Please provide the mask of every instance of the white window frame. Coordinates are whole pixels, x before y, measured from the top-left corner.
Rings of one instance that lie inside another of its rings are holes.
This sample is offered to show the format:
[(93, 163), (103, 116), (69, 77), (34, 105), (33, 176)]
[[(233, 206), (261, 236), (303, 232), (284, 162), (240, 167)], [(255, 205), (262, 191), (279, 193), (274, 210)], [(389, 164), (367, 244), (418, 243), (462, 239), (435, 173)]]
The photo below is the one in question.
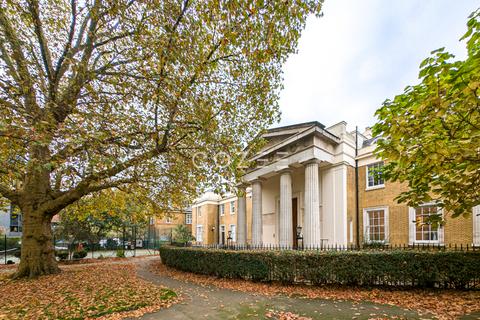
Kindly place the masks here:
[(188, 225), (191, 225), (192, 223), (192, 214), (190, 213), (186, 213), (185, 223)]
[(219, 210), (220, 216), (224, 216), (225, 214), (225, 205), (226, 204), (223, 203), (219, 204)]
[(473, 245), (476, 246), (480, 246), (480, 205), (474, 207), (472, 211), (473, 229)]
[(383, 183), (381, 184), (370, 186), (369, 185), (369, 167), (377, 165), (381, 163), (383, 168), (385, 166), (384, 161), (376, 161), (378, 162), (371, 163), (366, 165), (366, 190), (371, 190), (380, 189), (385, 187), (385, 180), (382, 174), (383, 179)]
[[(389, 207), (387, 206), (381, 206), (377, 207), (373, 207), (365, 208), (363, 210), (363, 221), (364, 237), (364, 241), (367, 243), (388, 243), (389, 241)], [(383, 209), (384, 213), (384, 226), (385, 240), (382, 241), (376, 240), (373, 241), (369, 239), (369, 232), (367, 232), (367, 228), (371, 226), (369, 224), (370, 220), (368, 214), (371, 211), (378, 211)]]
[[(203, 242), (203, 225), (197, 225), (196, 228), (196, 242)], [(199, 231), (200, 229), (200, 233)]]
[(236, 210), (235, 205), (235, 200), (231, 200), (233, 201), (230, 201), (230, 214), (233, 215), (235, 214), (235, 208)]
[(416, 240), (416, 208), (424, 206), (432, 206), (437, 205), (437, 213), (438, 211), (443, 217), (444, 213), (442, 208), (438, 207), (438, 203), (432, 202), (428, 203), (423, 203), (416, 207), (409, 207), (409, 245), (418, 244), (444, 244), (444, 228), (441, 226), (438, 227), (437, 235), (437, 240)]
[(231, 224), (229, 225), (229, 229), (231, 232), (231, 236), (232, 240), (230, 241), (236, 242), (236, 226), (235, 224)]
[(198, 206), (197, 209), (197, 216), (200, 217), (202, 216), (201, 207), (202, 206)]
[(167, 224), (171, 224), (172, 222), (172, 217), (168, 216), (165, 218), (165, 220)]

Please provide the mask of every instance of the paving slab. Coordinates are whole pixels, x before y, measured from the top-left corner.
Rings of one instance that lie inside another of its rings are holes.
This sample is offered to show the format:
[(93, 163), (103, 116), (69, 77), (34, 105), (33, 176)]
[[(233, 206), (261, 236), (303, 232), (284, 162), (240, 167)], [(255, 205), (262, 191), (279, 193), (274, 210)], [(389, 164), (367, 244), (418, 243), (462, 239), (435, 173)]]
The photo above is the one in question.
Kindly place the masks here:
[(399, 307), (368, 302), (360, 302), (345, 300), (335, 300), (313, 299), (298, 297), (277, 296), (271, 297), (210, 286), (202, 286), (191, 282), (177, 280), (165, 275), (159, 275), (149, 270), (149, 265), (157, 261), (158, 257), (138, 261), (138, 273), (141, 278), (172, 289), (183, 297), (183, 301), (169, 308), (153, 313), (144, 315), (141, 319), (170, 319), (174, 320), (187, 319), (272, 319), (265, 316), (270, 310), (290, 312), (314, 319), (436, 319), (431, 315), (420, 315), (414, 311), (403, 309)]

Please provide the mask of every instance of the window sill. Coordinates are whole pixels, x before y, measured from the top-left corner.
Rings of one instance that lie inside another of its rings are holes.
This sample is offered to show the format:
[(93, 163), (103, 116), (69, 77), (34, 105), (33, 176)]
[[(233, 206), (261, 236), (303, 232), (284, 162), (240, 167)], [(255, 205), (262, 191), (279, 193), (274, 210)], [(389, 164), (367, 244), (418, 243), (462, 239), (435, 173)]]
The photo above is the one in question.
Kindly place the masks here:
[(367, 191), (381, 189), (385, 188), (385, 185), (384, 184), (382, 185), (368, 187), (367, 186), (365, 190)]
[(415, 241), (414, 243), (409, 246), (422, 245), (433, 245), (444, 246), (444, 244), (442, 242), (438, 241)]
[(383, 245), (388, 246), (389, 244), (389, 242), (385, 240), (386, 241), (375, 241), (371, 240), (373, 241), (366, 241), (365, 244), (370, 245), (374, 245), (378, 244), (379, 245)]

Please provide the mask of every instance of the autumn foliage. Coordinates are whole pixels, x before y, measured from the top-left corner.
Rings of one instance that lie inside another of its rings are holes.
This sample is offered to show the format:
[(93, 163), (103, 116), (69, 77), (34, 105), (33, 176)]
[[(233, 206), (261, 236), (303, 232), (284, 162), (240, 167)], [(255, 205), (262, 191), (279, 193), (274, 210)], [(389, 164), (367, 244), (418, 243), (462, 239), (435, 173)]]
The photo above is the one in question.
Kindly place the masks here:
[(424, 60), (420, 66), (419, 76), (421, 83), (406, 87), (403, 93), (385, 101), (376, 113), (379, 120), (374, 127), (374, 134), (379, 137), (377, 151), (379, 156), (389, 161), (385, 168), (385, 175), (389, 180), (408, 183), (408, 190), (398, 196), (398, 200), (414, 207), (421, 203), (436, 202), (454, 217), (462, 215), (469, 216), (473, 207), (480, 204), (480, 190), (478, 186), (480, 178), (480, 34), (480, 8), (471, 14), (467, 24), (468, 30), (461, 40), (464, 40), (468, 55), (465, 60), (454, 60), (454, 55), (441, 48), (433, 51), (431, 56)]
[[(113, 188), (118, 188), (150, 197), (162, 207), (179, 208), (194, 197), (197, 185), (208, 182), (217, 186), (240, 175), (247, 141), (254, 148), (260, 132), (279, 119), (278, 99), (282, 83), (282, 64), (295, 50), (308, 15), (320, 13), (322, 1), (174, 1), (170, 0), (116, 1), (23, 0), (0, 2), (0, 164), (0, 201), (7, 199), (22, 210), (23, 224), (22, 257), (16, 277), (31, 277), (59, 272), (55, 259), (50, 228), (52, 217), (75, 202), (96, 192)], [(216, 160), (219, 152), (231, 160), (221, 166)], [(195, 162), (191, 158), (200, 153)]]
[(118, 319), (117, 314), (128, 316), (125, 312), (141, 309), (140, 314), (170, 306), (176, 300), (176, 293), (137, 278), (135, 265), (124, 261), (110, 262), (61, 267), (65, 271), (60, 274), (47, 276), (34, 280), (21, 280), (13, 281), (7, 278), (0, 280), (0, 319), (87, 319), (100, 317)]

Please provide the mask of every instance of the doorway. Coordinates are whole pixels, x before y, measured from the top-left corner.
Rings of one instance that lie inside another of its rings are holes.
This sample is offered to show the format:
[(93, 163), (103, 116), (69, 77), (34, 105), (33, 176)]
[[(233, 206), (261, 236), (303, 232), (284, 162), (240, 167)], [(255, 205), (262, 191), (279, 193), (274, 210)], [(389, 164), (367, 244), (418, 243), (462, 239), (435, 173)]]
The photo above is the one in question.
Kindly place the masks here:
[(221, 225), (220, 228), (220, 244), (225, 244), (225, 225)]
[(292, 201), (292, 226), (293, 238), (292, 236), (293, 241), (293, 245), (295, 248), (298, 247), (297, 231), (298, 221), (298, 210), (297, 205), (298, 201), (297, 198), (293, 198)]

